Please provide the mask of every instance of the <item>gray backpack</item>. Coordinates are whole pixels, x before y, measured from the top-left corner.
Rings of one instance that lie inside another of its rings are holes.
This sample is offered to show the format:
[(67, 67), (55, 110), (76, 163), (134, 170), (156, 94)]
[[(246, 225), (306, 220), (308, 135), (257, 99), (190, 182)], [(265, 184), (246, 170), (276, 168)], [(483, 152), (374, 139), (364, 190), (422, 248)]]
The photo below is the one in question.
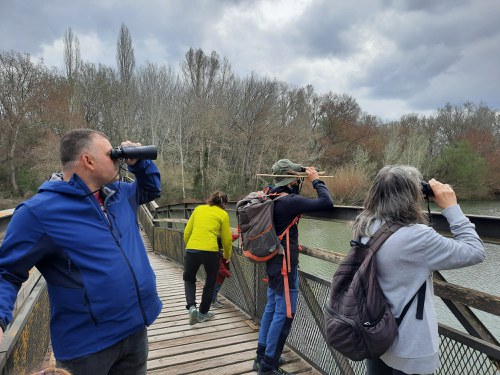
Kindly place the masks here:
[(394, 317), (382, 291), (378, 281), (374, 254), (390, 236), (400, 228), (400, 224), (394, 224), (390, 226), (383, 225), (370, 239), (366, 245), (358, 241), (351, 241), (351, 249), (334, 274), (331, 286), (329, 299), (324, 307), (325, 333), (326, 341), (333, 348), (350, 359), (356, 361), (371, 358), (378, 358), (391, 346), (397, 334), (399, 325), (418, 293), (418, 301), (416, 319), (423, 319), (423, 311), (426, 285), (425, 281), (419, 290), (406, 305), (398, 319)]
[(236, 214), (238, 225), (238, 231), (241, 237), (243, 254), (252, 261), (257, 263), (261, 262), (265, 262), (278, 254), (287, 253), (281, 244), (281, 240), (287, 235), (291, 226), (297, 223), (298, 217), (294, 219), (282, 233), (278, 236), (275, 229), (273, 216), (274, 212), (274, 201), (283, 197), (283, 195), (275, 194), (266, 194), (266, 192), (260, 191), (251, 193), (236, 203)]

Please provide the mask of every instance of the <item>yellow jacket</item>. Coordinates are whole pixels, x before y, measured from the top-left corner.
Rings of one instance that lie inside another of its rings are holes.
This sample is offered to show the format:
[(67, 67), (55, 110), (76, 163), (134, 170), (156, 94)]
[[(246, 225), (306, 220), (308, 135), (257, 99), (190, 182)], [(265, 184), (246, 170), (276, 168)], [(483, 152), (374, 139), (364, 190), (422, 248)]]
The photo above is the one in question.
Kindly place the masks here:
[(210, 206), (205, 204), (196, 207), (189, 219), (184, 231), (184, 240), (187, 249), (209, 251), (217, 252), (219, 249), (216, 237), (220, 234), (223, 247), (223, 257), (229, 261), (232, 254), (232, 240), (230, 226), (230, 221), (228, 213), (223, 209), (217, 206)]

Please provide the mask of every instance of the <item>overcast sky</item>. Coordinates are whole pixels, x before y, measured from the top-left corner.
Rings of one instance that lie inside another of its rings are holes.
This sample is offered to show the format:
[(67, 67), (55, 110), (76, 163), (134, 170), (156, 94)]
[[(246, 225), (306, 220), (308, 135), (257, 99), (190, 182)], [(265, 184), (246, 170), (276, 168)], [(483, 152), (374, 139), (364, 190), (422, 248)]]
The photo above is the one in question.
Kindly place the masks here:
[(483, 103), (500, 111), (500, 0), (206, 0), (0, 0), (0, 51), (12, 50), (28, 53), (36, 58), (43, 58), (46, 65), (63, 68), (63, 35), (70, 27), (79, 40), (82, 60), (116, 67), (116, 42), (122, 22), (127, 26), (132, 37), (137, 68), (147, 61), (170, 65), (177, 70), (188, 48), (202, 49), (207, 55), (216, 50), (220, 57), (226, 57), (237, 75), (242, 79), (252, 72), (296, 86), (312, 85), (318, 94), (332, 92), (338, 94), (346, 93), (355, 98), (363, 110), (384, 120), (399, 119), (402, 114), (413, 113), (428, 115), (448, 103), (460, 105), (469, 100), (477, 104)]

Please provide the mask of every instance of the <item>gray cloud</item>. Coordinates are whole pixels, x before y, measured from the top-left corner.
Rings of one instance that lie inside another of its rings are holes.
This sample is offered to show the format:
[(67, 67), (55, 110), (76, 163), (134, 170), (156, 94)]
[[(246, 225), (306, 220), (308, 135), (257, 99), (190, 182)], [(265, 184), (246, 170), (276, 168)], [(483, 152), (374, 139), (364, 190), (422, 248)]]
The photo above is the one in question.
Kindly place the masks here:
[(43, 57), (47, 64), (63, 67), (62, 36), (70, 26), (80, 40), (82, 59), (115, 67), (116, 42), (121, 23), (126, 24), (132, 36), (137, 64), (141, 65), (148, 61), (170, 65), (177, 68), (188, 48), (202, 48), (207, 54), (214, 50), (222, 57), (227, 57), (234, 71), (243, 78), (252, 71), (299, 86), (312, 84), (318, 93), (330, 91), (352, 95), (365, 111), (390, 120), (408, 112), (427, 113), (448, 103), (459, 104), (466, 100), (483, 102), (493, 108), (500, 108), (499, 86), (500, 44), (500, 3), (496, 0), (361, 0), (354, 2), (335, 0), (204, 0), (182, 1), (145, 0), (140, 2), (113, 0), (95, 0), (9, 1), (0, 1), (0, 50), (13, 50), (29, 53), (36, 58)]

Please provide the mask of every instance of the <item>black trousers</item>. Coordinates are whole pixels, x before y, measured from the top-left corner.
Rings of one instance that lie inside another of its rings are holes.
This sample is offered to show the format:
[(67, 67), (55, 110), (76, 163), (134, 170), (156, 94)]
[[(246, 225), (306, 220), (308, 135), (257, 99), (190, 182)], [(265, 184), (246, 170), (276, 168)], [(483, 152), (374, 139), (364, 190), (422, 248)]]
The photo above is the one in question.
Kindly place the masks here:
[(196, 275), (201, 265), (204, 266), (206, 277), (202, 295), (202, 299), (199, 308), (199, 312), (203, 314), (209, 311), (211, 305), (219, 264), (219, 252), (205, 251), (186, 251), (184, 259), (184, 270), (183, 277), (185, 289), (186, 305), (187, 310), (194, 305), (196, 308)]
[(68, 370), (73, 375), (145, 375), (147, 370), (148, 342), (147, 330), (145, 327), (115, 344), (99, 352), (71, 360), (65, 361), (56, 361), (58, 367)]
[[(365, 360), (365, 365), (366, 363), (367, 370), (366, 374), (369, 375), (410, 375), (400, 371), (392, 368), (385, 364), (381, 359), (377, 358), (378, 359), (369, 359)], [(428, 374), (431, 375), (433, 374)]]

